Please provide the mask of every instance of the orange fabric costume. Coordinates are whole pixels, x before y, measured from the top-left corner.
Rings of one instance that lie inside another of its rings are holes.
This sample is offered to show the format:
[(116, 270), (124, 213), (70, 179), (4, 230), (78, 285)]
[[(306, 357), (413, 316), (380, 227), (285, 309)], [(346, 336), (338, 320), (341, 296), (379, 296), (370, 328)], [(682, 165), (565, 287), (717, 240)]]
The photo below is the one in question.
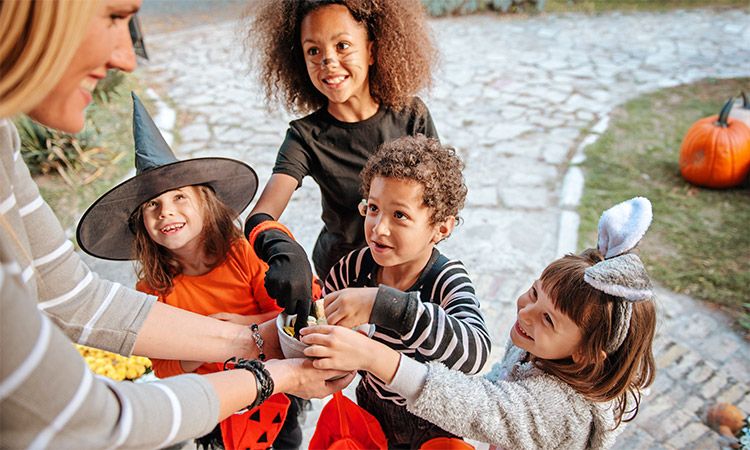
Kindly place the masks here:
[[(226, 312), (244, 315), (254, 315), (274, 311), (278, 312), (283, 311), (267, 293), (264, 286), (265, 273), (268, 267), (255, 253), (246, 239), (240, 239), (233, 246), (225, 261), (205, 275), (197, 276), (179, 276), (174, 279), (174, 288), (168, 295), (163, 296), (153, 290), (142, 280), (138, 282), (136, 287), (139, 291), (158, 296), (160, 301), (173, 306), (203, 315)], [(179, 361), (152, 359), (153, 369), (157, 377), (163, 378), (184, 373)], [(200, 366), (194, 373), (203, 374), (216, 372), (220, 370), (216, 363), (207, 363)]]

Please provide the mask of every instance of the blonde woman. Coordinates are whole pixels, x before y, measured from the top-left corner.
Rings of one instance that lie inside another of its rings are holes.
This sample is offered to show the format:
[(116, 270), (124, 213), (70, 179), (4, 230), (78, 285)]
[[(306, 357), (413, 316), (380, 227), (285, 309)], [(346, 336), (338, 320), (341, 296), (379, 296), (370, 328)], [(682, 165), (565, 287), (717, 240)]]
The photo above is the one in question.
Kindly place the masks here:
[(342, 373), (316, 370), (304, 360), (275, 360), (204, 376), (186, 375), (146, 384), (116, 383), (92, 374), (70, 340), (127, 355), (131, 353), (159, 358), (202, 361), (224, 361), (234, 356), (251, 359), (263, 351), (270, 357), (279, 356), (273, 328), (257, 330), (267, 343), (260, 349), (250, 328), (210, 319), (162, 304), (152, 297), (99, 278), (80, 261), (49, 206), (43, 201), (20, 155), (18, 134), (9, 117), (22, 112), (43, 125), (67, 132), (78, 132), (84, 125), (84, 110), (91, 101), (91, 91), (110, 68), (131, 71), (136, 65), (127, 23), (140, 6), (141, 0), (102, 0), (52, 1), (0, 0), (0, 229), (0, 448), (92, 448), (96, 447), (159, 448), (209, 432), (221, 420), (248, 405), (258, 404), (272, 392), (286, 392), (305, 397), (324, 396), (351, 382), (351, 375), (332, 383), (324, 381)]

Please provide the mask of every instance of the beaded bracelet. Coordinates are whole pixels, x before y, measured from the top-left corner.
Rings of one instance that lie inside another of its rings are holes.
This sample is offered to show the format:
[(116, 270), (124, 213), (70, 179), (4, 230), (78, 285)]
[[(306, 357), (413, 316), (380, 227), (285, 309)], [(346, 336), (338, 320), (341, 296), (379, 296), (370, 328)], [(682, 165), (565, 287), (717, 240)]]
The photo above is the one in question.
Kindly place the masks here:
[(257, 348), (258, 346), (259, 352), (258, 359), (265, 362), (266, 356), (263, 351), (264, 341), (260, 334), (258, 330), (258, 325), (254, 323), (250, 326)]
[(252, 404), (247, 406), (248, 410), (253, 409), (265, 402), (273, 393), (274, 387), (274, 383), (269, 372), (265, 369), (264, 364), (256, 359), (248, 360), (241, 358), (232, 357), (226, 361), (223, 366), (223, 370), (228, 370), (227, 363), (237, 361), (234, 365), (234, 369), (244, 369), (252, 372), (255, 378), (257, 391), (255, 400)]

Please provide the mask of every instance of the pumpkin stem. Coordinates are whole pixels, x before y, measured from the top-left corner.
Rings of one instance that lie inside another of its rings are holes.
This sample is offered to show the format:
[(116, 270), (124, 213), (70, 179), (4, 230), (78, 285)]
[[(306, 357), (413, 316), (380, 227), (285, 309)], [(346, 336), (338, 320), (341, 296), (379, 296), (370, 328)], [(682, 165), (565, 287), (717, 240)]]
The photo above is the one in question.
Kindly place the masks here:
[(740, 90), (740, 95), (743, 101), (743, 108), (746, 109), (750, 109), (750, 102), (746, 93), (744, 90)]
[(728, 125), (728, 117), (731, 109), (734, 102), (735, 97), (731, 97), (727, 102), (722, 108), (719, 114), (717, 122), (713, 125), (720, 126), (726, 128)]

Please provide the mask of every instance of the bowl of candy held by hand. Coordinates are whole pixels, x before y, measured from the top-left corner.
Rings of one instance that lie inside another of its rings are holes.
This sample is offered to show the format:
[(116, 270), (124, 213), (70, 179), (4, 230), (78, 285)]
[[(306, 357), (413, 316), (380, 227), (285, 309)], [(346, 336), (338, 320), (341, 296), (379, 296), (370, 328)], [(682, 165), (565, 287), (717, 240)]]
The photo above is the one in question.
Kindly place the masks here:
[[(290, 315), (282, 312), (277, 316), (276, 323), (280, 346), (283, 354), (285, 358), (296, 358), (305, 357), (303, 350), (309, 346), (294, 337), (294, 327), (297, 315)], [(321, 324), (327, 324), (325, 317), (323, 298), (315, 302), (312, 315), (306, 318), (307, 322), (306, 326), (311, 326)]]

